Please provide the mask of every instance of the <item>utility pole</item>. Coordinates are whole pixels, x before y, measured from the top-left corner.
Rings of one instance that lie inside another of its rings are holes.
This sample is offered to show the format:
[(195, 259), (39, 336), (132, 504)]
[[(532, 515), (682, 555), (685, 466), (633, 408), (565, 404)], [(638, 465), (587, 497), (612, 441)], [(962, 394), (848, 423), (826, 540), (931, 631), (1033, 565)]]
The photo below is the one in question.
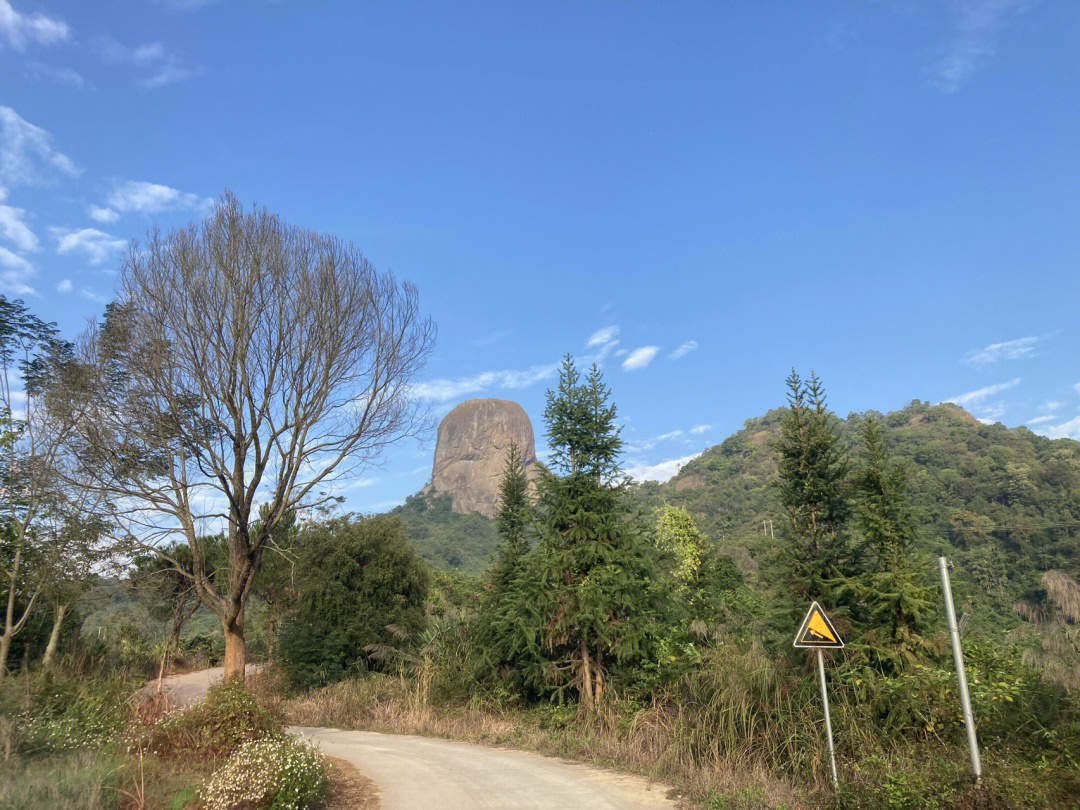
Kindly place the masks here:
[(949, 573), (949, 564), (943, 555), (939, 560), (939, 569), (946, 610), (946, 615), (957, 676), (970, 756), (976, 785), (980, 785), (982, 780), (982, 769), (968, 687), (965, 668), (963, 662), (959, 631), (953, 603)]

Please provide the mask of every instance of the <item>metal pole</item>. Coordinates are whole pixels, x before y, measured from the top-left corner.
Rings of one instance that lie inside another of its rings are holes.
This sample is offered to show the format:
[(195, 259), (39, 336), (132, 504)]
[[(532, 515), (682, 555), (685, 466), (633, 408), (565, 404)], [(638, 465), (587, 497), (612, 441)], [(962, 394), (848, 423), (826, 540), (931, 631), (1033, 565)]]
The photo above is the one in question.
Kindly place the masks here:
[(818, 670), (824, 708), (825, 723), (830, 761), (832, 781), (835, 789), (838, 789), (838, 776), (834, 748), (828, 697), (827, 692), (822, 648), (816, 649), (817, 655)]
[(948, 571), (949, 564), (943, 555), (939, 560), (940, 575), (946, 610), (946, 615), (959, 687), (960, 696), (973, 772), (976, 784), (980, 784), (982, 779), (982, 771), (974, 721), (971, 706), (960, 641), (959, 631), (952, 598), (950, 579)]

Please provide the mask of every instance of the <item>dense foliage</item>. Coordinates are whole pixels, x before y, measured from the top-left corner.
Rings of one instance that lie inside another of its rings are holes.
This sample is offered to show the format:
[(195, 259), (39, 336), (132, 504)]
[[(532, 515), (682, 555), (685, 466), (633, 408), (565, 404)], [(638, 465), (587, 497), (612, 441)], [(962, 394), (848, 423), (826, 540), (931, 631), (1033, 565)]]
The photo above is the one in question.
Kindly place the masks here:
[(431, 495), (417, 494), (407, 498), (405, 504), (390, 511), (405, 522), (410, 540), (420, 557), (434, 568), (457, 571), (469, 575), (480, 574), (492, 559), (499, 541), (494, 520), (479, 513), (460, 514), (453, 511), (451, 494)]
[(295, 600), (283, 626), (277, 653), (290, 679), (297, 684), (316, 685), (331, 682), (370, 665), (372, 646), (391, 646), (420, 629), (424, 622), (424, 603), (429, 587), (428, 571), (409, 546), (403, 523), (397, 518), (385, 515), (357, 519), (346, 516), (306, 527), (299, 542)]

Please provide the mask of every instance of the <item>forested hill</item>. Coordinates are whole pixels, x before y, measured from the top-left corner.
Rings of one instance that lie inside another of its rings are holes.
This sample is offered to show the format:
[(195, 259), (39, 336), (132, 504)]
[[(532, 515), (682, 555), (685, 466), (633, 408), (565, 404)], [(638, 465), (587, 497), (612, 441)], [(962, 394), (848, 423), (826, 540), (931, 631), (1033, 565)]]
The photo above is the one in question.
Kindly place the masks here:
[[(966, 597), (991, 606), (1001, 619), (1012, 622), (1010, 606), (1017, 596), (1037, 588), (1039, 573), (1056, 567), (1080, 575), (1080, 443), (1067, 439), (1051, 440), (1021, 428), (981, 424), (968, 413), (951, 404), (932, 405), (916, 401), (905, 408), (885, 415), (874, 412), (850, 415), (838, 424), (853, 466), (859, 464), (862, 422), (869, 416), (879, 420), (892, 457), (908, 463), (912, 498), (922, 525), (918, 546), (928, 558), (944, 553), (957, 564), (955, 587)], [(664, 502), (684, 506), (706, 532), (746, 570), (754, 570), (780, 538), (782, 514), (777, 501), (775, 460), (772, 448), (785, 410), (777, 409), (747, 421), (744, 428), (685, 465), (674, 479), (664, 484), (646, 483), (635, 488), (635, 497), (645, 509)], [(771, 518), (776, 540), (763, 534)]]
[[(921, 524), (918, 546), (932, 576), (935, 557), (944, 553), (955, 563), (954, 582), (963, 610), (970, 608), (999, 628), (1017, 622), (1010, 607), (1019, 596), (1037, 589), (1039, 573), (1055, 567), (1080, 576), (1080, 443), (1067, 439), (1051, 440), (1024, 429), (982, 424), (965, 411), (951, 404), (931, 405), (917, 401), (897, 412), (852, 414), (838, 422), (853, 468), (860, 463), (862, 421), (871, 416), (879, 420), (891, 454), (909, 466), (912, 496)], [(703, 531), (748, 574), (767, 564), (771, 551), (780, 541), (782, 514), (777, 501), (775, 460), (772, 448), (784, 410), (777, 409), (747, 421), (743, 428), (689, 463), (668, 483), (649, 482), (632, 487), (633, 501), (647, 514), (663, 503), (685, 506)], [(434, 567), (476, 573), (484, 569), (498, 543), (493, 521), (478, 514), (460, 515), (452, 512), (447, 499), (428, 499), (418, 495), (396, 510), (405, 519), (416, 548)], [(763, 522), (771, 519), (775, 538), (763, 533)]]

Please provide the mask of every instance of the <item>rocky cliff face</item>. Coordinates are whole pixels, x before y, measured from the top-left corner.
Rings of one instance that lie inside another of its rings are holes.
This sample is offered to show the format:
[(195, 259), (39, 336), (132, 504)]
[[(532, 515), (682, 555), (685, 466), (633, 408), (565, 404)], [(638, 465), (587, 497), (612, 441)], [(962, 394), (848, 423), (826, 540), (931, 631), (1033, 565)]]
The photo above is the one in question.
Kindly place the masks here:
[(506, 454), (511, 441), (517, 442), (530, 472), (536, 467), (534, 438), (530, 420), (520, 405), (511, 401), (496, 399), (472, 399), (459, 404), (439, 424), (431, 481), (422, 492), (426, 494), (451, 493), (453, 511), (461, 513), (478, 512), (492, 518), (498, 509), (498, 490), (505, 468)]

